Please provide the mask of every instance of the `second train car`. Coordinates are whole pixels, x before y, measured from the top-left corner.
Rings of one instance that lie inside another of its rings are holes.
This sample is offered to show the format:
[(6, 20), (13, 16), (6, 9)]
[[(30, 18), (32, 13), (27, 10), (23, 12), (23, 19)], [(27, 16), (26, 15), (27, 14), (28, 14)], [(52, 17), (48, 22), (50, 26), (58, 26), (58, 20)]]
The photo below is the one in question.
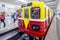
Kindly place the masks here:
[(18, 22), (19, 26), (18, 24), (18, 30), (20, 30), (20, 31), (29, 35), (31, 35), (35, 37), (44, 38), (49, 27), (53, 19), (54, 15), (53, 10), (52, 10), (48, 7), (46, 6), (44, 2), (32, 2), (30, 3), (29, 3), (21, 5), (21, 8), (19, 9), (20, 11), (20, 16), (18, 20), (19, 24)]

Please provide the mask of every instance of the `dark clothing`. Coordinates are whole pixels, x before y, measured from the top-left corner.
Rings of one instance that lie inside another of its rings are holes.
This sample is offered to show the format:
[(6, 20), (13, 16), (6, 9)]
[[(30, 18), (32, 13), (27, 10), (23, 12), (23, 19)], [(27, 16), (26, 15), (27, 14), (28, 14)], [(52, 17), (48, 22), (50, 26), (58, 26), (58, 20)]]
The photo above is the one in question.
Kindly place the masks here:
[(5, 21), (6, 20), (1, 19), (0, 21), (4, 24), (3, 27), (5, 27), (6, 26)]
[(12, 16), (13, 19), (15, 15), (15, 12)]
[(6, 25), (5, 22), (5, 14), (0, 14), (0, 21), (4, 24), (3, 27), (7, 26)]
[(16, 19), (14, 18), (13, 22), (15, 23)]
[(15, 16), (16, 14), (14, 13), (12, 16), (14, 24), (16, 20)]
[(15, 22), (18, 18), (19, 14), (18, 13), (14, 13), (12, 16), (13, 20), (14, 24)]

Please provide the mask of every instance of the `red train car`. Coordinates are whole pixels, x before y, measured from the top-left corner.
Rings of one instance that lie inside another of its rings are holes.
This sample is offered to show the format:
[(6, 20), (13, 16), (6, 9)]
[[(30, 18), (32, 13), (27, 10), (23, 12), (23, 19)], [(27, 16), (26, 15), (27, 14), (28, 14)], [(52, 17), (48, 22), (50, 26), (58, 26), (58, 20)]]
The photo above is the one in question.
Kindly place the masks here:
[(28, 3), (23, 5), (22, 6), (20, 9), (20, 16), (18, 20), (18, 30), (29, 35), (36, 36), (34, 37), (44, 38), (46, 36), (47, 30), (48, 30), (51, 23), (53, 19), (54, 15), (53, 10), (52, 10), (43, 3), (45, 2), (30, 2), (32, 3)]

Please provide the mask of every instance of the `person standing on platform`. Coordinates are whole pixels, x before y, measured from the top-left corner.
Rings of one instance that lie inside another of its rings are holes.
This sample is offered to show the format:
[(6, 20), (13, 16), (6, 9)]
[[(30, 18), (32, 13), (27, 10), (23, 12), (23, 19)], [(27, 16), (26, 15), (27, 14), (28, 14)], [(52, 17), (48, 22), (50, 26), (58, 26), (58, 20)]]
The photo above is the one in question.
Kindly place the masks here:
[(4, 28), (6, 26), (5, 19), (5, 12), (1, 12), (0, 17), (0, 18), (1, 23), (5, 24), (3, 26)]
[(18, 9), (12, 16), (14, 24), (15, 22), (18, 18), (19, 14), (18, 13)]
[(16, 19), (15, 18), (15, 13), (13, 13), (12, 16), (12, 17), (14, 24)]

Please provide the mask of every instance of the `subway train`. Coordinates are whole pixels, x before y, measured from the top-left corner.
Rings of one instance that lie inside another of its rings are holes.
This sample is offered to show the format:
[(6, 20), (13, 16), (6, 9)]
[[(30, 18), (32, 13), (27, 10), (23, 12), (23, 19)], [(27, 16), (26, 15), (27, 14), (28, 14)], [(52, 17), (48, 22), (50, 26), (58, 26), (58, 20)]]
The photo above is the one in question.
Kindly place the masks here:
[(19, 15), (20, 15), (18, 19), (18, 29), (19, 31), (29, 35), (33, 35), (31, 36), (36, 37), (40, 38), (40, 40), (43, 40), (43, 37), (44, 39), (50, 26), (54, 17), (54, 13), (52, 9), (51, 9), (43, 2), (31, 2), (29, 3), (28, 3), (21, 5), (21, 8), (19, 8)]

